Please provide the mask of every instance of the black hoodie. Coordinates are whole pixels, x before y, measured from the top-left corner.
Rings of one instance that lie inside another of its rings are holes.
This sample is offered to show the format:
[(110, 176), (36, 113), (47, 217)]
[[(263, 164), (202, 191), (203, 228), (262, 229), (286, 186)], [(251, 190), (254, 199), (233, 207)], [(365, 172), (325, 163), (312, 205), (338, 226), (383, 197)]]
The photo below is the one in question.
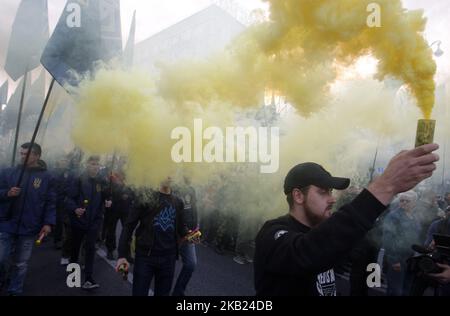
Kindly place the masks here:
[(361, 240), (372, 227), (376, 219), (386, 207), (381, 203), (368, 191), (364, 190), (350, 203), (343, 206), (328, 219), (316, 227), (312, 229), (300, 223), (289, 214), (266, 222), (256, 237), (256, 245), (254, 262), (255, 284), (256, 294), (263, 296), (315, 296), (336, 295), (333, 266), (346, 256), (360, 239)]
[[(144, 194), (141, 192), (137, 192), (136, 201), (131, 209), (126, 222), (124, 226), (120, 237), (118, 250), (119, 254), (119, 258), (128, 258), (130, 255), (130, 247), (133, 233), (135, 230), (136, 244), (136, 254), (150, 256), (152, 253), (156, 255), (155, 251), (162, 249), (154, 249), (154, 245), (167, 247), (167, 242), (172, 242), (173, 246), (173, 252), (178, 255), (177, 240), (185, 236), (188, 231), (186, 226), (184, 217), (182, 212), (184, 207), (182, 200), (172, 194), (167, 195), (154, 190), (148, 190)], [(159, 233), (155, 229), (155, 225), (154, 220), (164, 209), (168, 202), (175, 210), (175, 222), (172, 240), (161, 240), (161, 234), (154, 236)]]

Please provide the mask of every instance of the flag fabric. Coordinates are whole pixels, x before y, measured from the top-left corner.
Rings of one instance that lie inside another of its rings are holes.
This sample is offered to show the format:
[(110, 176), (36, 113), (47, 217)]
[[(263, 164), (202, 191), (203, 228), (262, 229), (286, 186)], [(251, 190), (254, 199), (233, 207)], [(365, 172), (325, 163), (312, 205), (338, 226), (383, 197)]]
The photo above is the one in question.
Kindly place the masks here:
[[(16, 88), (13, 94), (9, 100), (6, 107), (3, 112), (4, 116), (3, 117), (4, 121), (2, 126), (3, 128), (3, 132), (6, 132), (10, 130), (14, 130), (17, 125), (18, 113), (20, 105), (20, 101), (24, 82), (24, 78), (22, 78), (19, 84)], [(26, 88), (24, 98), (24, 105), (27, 102), (29, 94)], [(25, 87), (30, 87), (31, 83), (31, 79), (30, 76), (27, 76), (26, 86)]]
[(24, 105), (22, 117), (25, 119), (29, 117), (36, 117), (34, 121), (37, 121), (37, 117), (40, 113), (42, 107), (45, 99), (45, 72), (46, 71), (42, 70), (38, 78), (32, 83), (31, 87), (28, 92), (28, 100)]
[(0, 106), (5, 104), (7, 103), (8, 91), (8, 80), (6, 80), (0, 88)]
[(47, 45), (42, 55), (41, 63), (62, 87), (66, 87), (66, 85), (77, 86), (82, 79), (93, 74), (98, 62), (107, 62), (115, 56), (120, 57), (122, 50), (122, 43), (120, 13), (120, 0), (68, 0), (65, 8)]
[(27, 94), (28, 96), (23, 108), (21, 120), (20, 136), (24, 139), (31, 139), (33, 132), (37, 122), (44, 103), (45, 97), (45, 87), (46, 79), (45, 77), (46, 73), (43, 69), (39, 76), (31, 85), (30, 89), (27, 88)]
[(5, 112), (7, 111), (4, 111), (3, 106), (6, 105), (7, 101), (8, 93), (8, 80), (6, 80), (0, 88), (0, 134), (3, 134), (3, 126), (5, 122)]
[(21, 0), (13, 25), (5, 64), (5, 70), (11, 78), (15, 81), (25, 74), (26, 71), (30, 71), (39, 66), (39, 61), (43, 50), (49, 38), (48, 9), (47, 0)]
[(68, 95), (65, 89), (62, 87), (56, 82), (54, 85), (51, 95), (48, 101), (47, 108), (44, 114), (44, 118), (45, 120), (49, 120), (49, 118), (54, 116), (52, 114), (60, 108), (72, 102), (72, 100)]
[(134, 11), (132, 22), (129, 35), (126, 46), (125, 47), (123, 57), (123, 63), (125, 68), (130, 68), (133, 66), (134, 56), (135, 37), (136, 21), (136, 11)]

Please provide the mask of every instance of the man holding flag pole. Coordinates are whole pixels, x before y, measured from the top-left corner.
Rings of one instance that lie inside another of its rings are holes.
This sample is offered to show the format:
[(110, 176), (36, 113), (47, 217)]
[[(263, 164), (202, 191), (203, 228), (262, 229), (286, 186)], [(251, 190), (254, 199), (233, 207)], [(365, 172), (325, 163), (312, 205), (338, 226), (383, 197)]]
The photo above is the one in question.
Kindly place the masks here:
[[(40, 242), (51, 230), (51, 226), (55, 224), (56, 211), (55, 206), (55, 195), (53, 178), (47, 170), (41, 158), (41, 147), (37, 144), (26, 143), (21, 146), (20, 153), (22, 165), (16, 167), (3, 170), (0, 175), (0, 266), (4, 268), (9, 259), (12, 263), (12, 272), (10, 276), (10, 282), (7, 289), (9, 295), (15, 296), (22, 293), (24, 280), (26, 275), (28, 262), (31, 256), (33, 245), (37, 238)], [(24, 177), (24, 181), (18, 181), (18, 177)], [(3, 274), (0, 279), (5, 279)]]
[[(26, 188), (22, 192), (23, 180), (29, 181), (30, 177), (26, 171), (30, 163), (35, 163), (35, 159), (40, 157), (40, 146), (34, 143), (55, 81), (70, 91), (69, 86), (77, 86), (80, 79), (87, 74), (92, 75), (95, 63), (99, 61), (106, 61), (121, 53), (122, 47), (120, 17), (120, 0), (93, 0), (88, 2), (80, 0), (68, 0), (56, 27), (42, 54), (41, 63), (53, 77), (31, 140), (24, 149), (29, 149), (25, 152), (21, 151), (22, 159), (22, 166), (19, 172), (12, 177), (6, 177), (4, 196), (10, 203), (5, 204), (1, 216), (2, 220), (8, 222), (17, 215), (17, 209), (22, 209), (28, 192)], [(32, 34), (29, 41), (20, 36), (12, 36), (5, 69), (15, 81), (22, 75), (26, 75), (28, 71), (38, 66), (38, 61), (42, 46), (42, 35), (48, 34), (48, 19), (47, 0), (22, 0), (13, 28), (18, 33), (27, 35), (38, 30), (38, 34)], [(30, 17), (41, 11), (46, 22), (46, 27), (42, 33), (37, 25), (30, 26)], [(0, 245), (0, 260), (9, 254), (8, 248)], [(18, 286), (9, 294), (20, 294), (22, 285), (17, 282)], [(54, 214), (54, 202), (51, 198), (46, 205)], [(80, 19), (79, 25), (68, 23), (71, 17)], [(25, 83), (20, 100), (23, 106), (25, 91)], [(32, 183), (36, 187), (40, 187), (42, 179)], [(41, 5), (45, 10), (38, 10), (32, 5)], [(24, 56), (22, 52), (32, 52), (32, 56)], [(2, 232), (0, 238), (6, 242), (6, 235)], [(26, 271), (26, 262), (29, 258), (23, 256), (19, 259), (25, 259), (25, 273)], [(20, 49), (19, 42), (22, 46), (27, 44), (27, 49)], [(18, 50), (16, 55), (13, 50)], [(20, 277), (25, 277), (23, 272)], [(14, 184), (8, 183), (14, 180)], [(54, 225), (54, 221), (48, 224)], [(20, 111), (18, 127), (20, 122)], [(51, 230), (47, 229), (47, 233)]]
[[(95, 67), (101, 62), (107, 62), (114, 57), (119, 57), (122, 52), (122, 45), (120, 15), (120, 0), (92, 0), (88, 2), (80, 0), (68, 0), (61, 16), (41, 58), (41, 63), (53, 77), (51, 88), (55, 80), (70, 93), (74, 92), (80, 81), (85, 78), (92, 79), (95, 74)], [(86, 265), (84, 289), (93, 289), (99, 286), (92, 278), (94, 260), (93, 245), (91, 245)], [(80, 242), (85, 238), (90, 241), (92, 236), (96, 236), (99, 229), (98, 225), (90, 225), (88, 230), (83, 226), (77, 230), (72, 228), (72, 232), (76, 232), (73, 237)], [(71, 262), (77, 262), (78, 252), (80, 244), (78, 243), (72, 251)], [(80, 209), (72, 207), (68, 211), (71, 218), (77, 220), (73, 212)], [(98, 209), (96, 217), (100, 218), (101, 213)], [(41, 118), (45, 108), (47, 102), (45, 102), (41, 114)], [(40, 123), (39, 119), (35, 132), (36, 134)]]

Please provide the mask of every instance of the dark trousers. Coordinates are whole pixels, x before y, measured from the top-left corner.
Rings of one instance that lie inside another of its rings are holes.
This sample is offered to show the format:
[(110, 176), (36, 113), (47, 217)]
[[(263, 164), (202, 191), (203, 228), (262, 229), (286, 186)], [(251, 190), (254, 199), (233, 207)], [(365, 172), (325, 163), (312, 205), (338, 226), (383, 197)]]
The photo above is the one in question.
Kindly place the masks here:
[(155, 277), (154, 290), (154, 296), (169, 296), (174, 276), (176, 259), (176, 255), (158, 256), (150, 255), (152, 256), (145, 256), (138, 253), (136, 255), (133, 273), (133, 285), (132, 296), (148, 296), (151, 282)]
[(64, 216), (65, 211), (64, 207), (59, 206), (61, 207), (57, 207), (56, 214), (56, 223), (53, 231), (54, 243), (56, 244), (62, 241), (63, 240), (63, 236)]
[(187, 285), (189, 282), (195, 269), (197, 264), (197, 260), (195, 244), (186, 242), (180, 247), (180, 254), (182, 261), (183, 265), (179, 275), (176, 282), (172, 295), (175, 296), (185, 296), (185, 292)]
[(394, 271), (392, 268), (392, 264), (389, 265), (387, 271), (387, 296), (409, 296), (411, 291), (411, 287), (414, 279), (412, 274), (408, 270), (407, 272), (407, 267), (406, 262), (402, 261), (401, 264), (401, 271)]
[(117, 246), (116, 243), (116, 229), (118, 221), (120, 220), (122, 227), (124, 226), (128, 214), (124, 212), (111, 211), (108, 215), (108, 213), (105, 214), (104, 222), (105, 228), (105, 234), (106, 242), (105, 242), (107, 250), (111, 252), (115, 250)]
[(78, 263), (79, 255), (81, 246), (84, 240), (85, 252), (85, 279), (88, 279), (92, 278), (94, 262), (95, 254), (95, 246), (98, 230), (96, 229), (86, 230), (82, 230), (72, 227), (72, 248), (70, 262), (73, 263)]
[(62, 253), (62, 257), (65, 258), (69, 258), (71, 257), (72, 249), (72, 227), (68, 220), (63, 222), (63, 236)]
[(350, 257), (351, 262), (350, 283), (350, 296), (368, 296), (367, 278), (372, 271), (367, 272), (367, 268), (370, 263), (376, 263), (378, 250), (372, 242), (365, 237), (352, 251)]
[(220, 223), (218, 219), (222, 217), (220, 211), (216, 210), (213, 211), (204, 215), (201, 225), (203, 234), (204, 236), (203, 240), (207, 242), (208, 243), (213, 243), (216, 238), (217, 231)]

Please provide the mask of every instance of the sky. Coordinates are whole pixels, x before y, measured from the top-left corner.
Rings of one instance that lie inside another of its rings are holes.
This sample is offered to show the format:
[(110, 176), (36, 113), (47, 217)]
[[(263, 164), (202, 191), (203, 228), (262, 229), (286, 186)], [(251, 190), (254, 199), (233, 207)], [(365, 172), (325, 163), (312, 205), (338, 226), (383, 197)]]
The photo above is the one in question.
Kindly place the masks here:
[[(136, 12), (137, 25), (136, 30), (136, 42), (139, 42), (180, 21), (216, 2), (212, 0), (121, 0), (121, 8), (122, 28), (124, 43), (126, 43), (134, 9)], [(441, 48), (445, 53), (440, 58), (436, 58), (438, 66), (438, 72), (436, 79), (438, 83), (448, 79), (450, 75), (450, 37), (448, 33), (450, 26), (450, 1), (446, 0), (403, 0), (404, 6), (408, 9), (424, 9), (428, 20), (427, 28), (425, 34), (426, 39), (431, 43), (437, 40), (442, 40)], [(10, 33), (13, 22), (20, 0), (1, 0), (0, 39), (0, 84), (6, 80), (7, 76), (3, 69), (6, 57)], [(218, 2), (234, 5), (245, 11), (250, 12), (255, 9), (268, 9), (268, 4), (260, 0), (223, 0)], [(65, 0), (48, 0), (50, 32), (53, 30), (66, 2)], [(10, 78), (10, 95), (15, 85)], [(34, 71), (32, 75), (33, 80), (39, 75), (39, 71)]]
[[(123, 41), (125, 46), (128, 36), (134, 10), (136, 10), (136, 42), (139, 42), (180, 21), (190, 16), (216, 2), (230, 6), (230, 2), (234, 7), (238, 7), (248, 13), (255, 9), (263, 9), (267, 10), (268, 5), (262, 1), (258, 0), (221, 0), (217, 1), (211, 0), (135, 0), (121, 0), (121, 12)], [(1, 0), (0, 39), (0, 85), (9, 77), (3, 69), (6, 58), (10, 34), (15, 15), (19, 6), (20, 0)], [(49, 22), (50, 32), (52, 32), (64, 8), (66, 0), (48, 0), (49, 14)], [(10, 79), (10, 89), (9, 94), (11, 95), (16, 84)], [(39, 71), (37, 70), (32, 73), (33, 80), (39, 75)]]

